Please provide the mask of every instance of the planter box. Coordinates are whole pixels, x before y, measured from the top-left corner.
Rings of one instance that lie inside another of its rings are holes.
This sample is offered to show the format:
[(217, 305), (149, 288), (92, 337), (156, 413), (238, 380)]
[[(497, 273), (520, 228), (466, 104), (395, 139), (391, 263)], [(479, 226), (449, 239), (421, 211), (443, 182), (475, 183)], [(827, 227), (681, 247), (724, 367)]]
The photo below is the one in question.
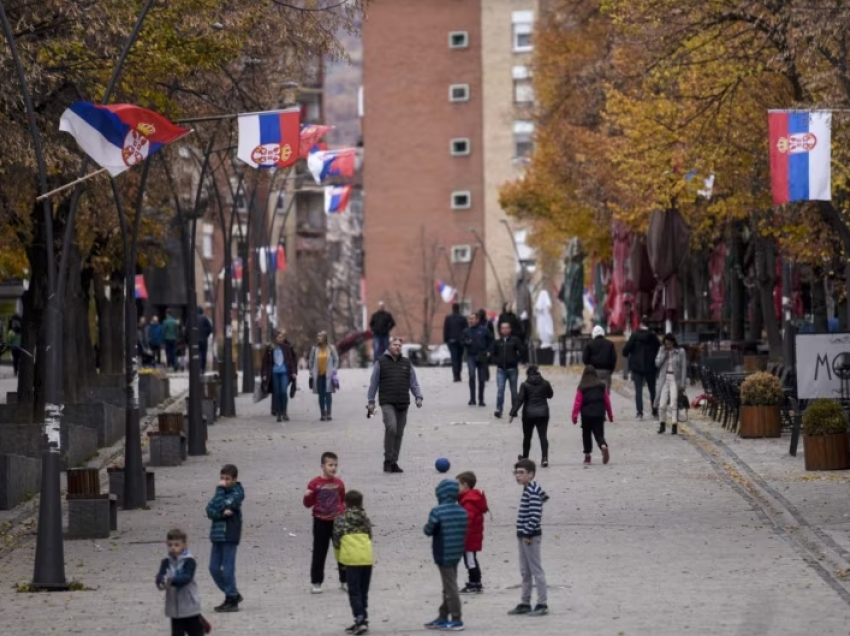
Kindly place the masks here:
[(66, 404), (63, 417), (67, 422), (96, 430), (98, 439), (98, 447), (102, 448), (111, 446), (117, 442), (124, 436), (125, 430), (126, 411), (123, 405), (117, 406), (103, 402)]
[[(109, 493), (115, 497), (118, 507), (124, 508), (124, 492), (125, 474), (123, 470), (112, 470), (108, 471), (109, 485)], [(155, 500), (155, 473), (152, 471), (145, 471), (146, 493), (146, 501), (150, 501)]]
[(0, 455), (0, 510), (9, 510), (40, 492), (41, 460), (15, 455)]
[(843, 470), (850, 469), (850, 433), (840, 433), (831, 435), (813, 436), (804, 436), (805, 469), (811, 471), (824, 470)]
[(740, 422), (738, 431), (738, 435), (742, 438), (776, 438), (781, 437), (781, 424), (780, 409), (778, 405), (772, 406), (745, 406), (741, 405)]
[[(37, 424), (0, 424), (0, 454), (18, 455), (39, 460), (46, 444), (42, 426)], [(60, 429), (62, 470), (66, 470), (83, 464), (97, 454), (98, 447), (97, 440), (97, 432), (93, 429), (63, 422)]]

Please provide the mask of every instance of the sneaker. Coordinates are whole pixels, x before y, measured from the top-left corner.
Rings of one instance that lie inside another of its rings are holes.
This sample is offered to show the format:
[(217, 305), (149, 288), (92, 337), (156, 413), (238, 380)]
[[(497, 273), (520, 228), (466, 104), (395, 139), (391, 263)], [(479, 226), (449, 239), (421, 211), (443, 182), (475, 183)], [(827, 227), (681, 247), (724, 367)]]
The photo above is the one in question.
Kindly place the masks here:
[(502, 416), (502, 411), (500, 410), (498, 410), (494, 412), (494, 416), (497, 418), (501, 418)]
[(481, 594), (483, 591), (483, 587), (479, 584), (475, 584), (467, 583), (463, 589), (459, 590), (459, 594)]
[(605, 445), (601, 447), (601, 449), (603, 460), (603, 464), (608, 464), (610, 459), (610, 455), (609, 450), (607, 445)]
[(448, 619), (438, 618), (424, 625), (425, 629), (435, 630), (439, 629), (444, 624), (448, 622)]
[(482, 399), (480, 402), (479, 400), (478, 406), (484, 408), (482, 407), (486, 407), (486, 405), (484, 401)]
[(237, 605), (243, 601), (244, 600), (241, 594), (239, 593), (237, 593), (237, 595), (234, 600), (234, 601)]
[(321, 594), (322, 592), (322, 585), (320, 584), (313, 584), (312, 586), (311, 593), (314, 594)]
[(591, 463), (591, 456), (589, 455), (585, 455), (584, 461), (583, 464), (586, 465), (590, 465)]
[(282, 415), (278, 414), (276, 418), (276, 422), (280, 423), (282, 420)]
[(290, 421), (289, 417), (285, 412), (282, 416), (283, 421), (286, 422)]
[(464, 625), (462, 621), (448, 621), (441, 624), (438, 629), (441, 631), (462, 631), (465, 629)]
[(214, 611), (223, 613), (239, 612), (238, 604), (232, 599), (226, 599), (223, 604), (214, 608)]
[(342, 582), (342, 580), (339, 585), (341, 591), (346, 592), (348, 591), (348, 588), (346, 582)]
[(388, 473), (392, 472), (391, 467), (391, 463), (389, 462), (384, 462), (383, 465), (383, 472)]
[(368, 621), (364, 621), (359, 623), (355, 626), (356, 628), (353, 633), (356, 636), (360, 636), (369, 633), (369, 625)]
[(541, 462), (541, 466), (544, 467), (544, 468), (549, 466), (548, 458), (543, 458)]
[(537, 604), (532, 611), (527, 614), (530, 616), (543, 616), (548, 614), (549, 610), (548, 605), (544, 604)]
[(356, 623), (345, 629), (345, 632), (349, 634), (354, 634), (357, 629), (360, 623)]
[(469, 406), (476, 406), (476, 403), (474, 399), (470, 399), (470, 401), (468, 403)]
[(390, 472), (393, 473), (402, 473), (404, 472), (402, 468), (396, 463), (392, 463), (390, 468)]
[(511, 610), (507, 611), (509, 615), (523, 615), (531, 613), (532, 609), (531, 605), (527, 604), (523, 604), (521, 603)]
[(643, 419), (643, 413), (637, 413), (636, 418), (639, 421)]

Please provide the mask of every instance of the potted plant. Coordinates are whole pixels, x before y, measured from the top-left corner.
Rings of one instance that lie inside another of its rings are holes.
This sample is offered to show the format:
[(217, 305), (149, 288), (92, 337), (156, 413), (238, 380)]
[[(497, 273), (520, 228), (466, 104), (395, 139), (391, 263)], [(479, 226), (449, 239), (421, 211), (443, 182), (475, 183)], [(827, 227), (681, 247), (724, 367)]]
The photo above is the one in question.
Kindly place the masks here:
[(848, 422), (847, 415), (840, 404), (834, 400), (822, 398), (813, 401), (805, 410), (802, 417), (804, 437), (805, 470), (842, 470), (850, 468), (850, 440), (848, 436)]
[(741, 406), (740, 421), (738, 433), (741, 438), (781, 437), (781, 429), (780, 406), (784, 398), (781, 381), (772, 374), (765, 372), (757, 372), (747, 377), (742, 384), (740, 392)]

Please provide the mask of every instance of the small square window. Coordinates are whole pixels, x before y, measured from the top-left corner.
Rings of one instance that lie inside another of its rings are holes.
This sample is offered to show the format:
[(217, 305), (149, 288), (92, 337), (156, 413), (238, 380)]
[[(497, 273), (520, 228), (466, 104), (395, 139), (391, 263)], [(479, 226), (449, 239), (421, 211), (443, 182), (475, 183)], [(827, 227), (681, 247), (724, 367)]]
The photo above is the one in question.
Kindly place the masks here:
[(513, 125), (513, 133), (515, 150), (513, 155), (517, 159), (524, 159), (528, 158), (532, 155), (534, 148), (533, 136), (534, 134), (534, 123), (530, 121), (515, 121)]
[(451, 202), (451, 206), (453, 210), (469, 209), (471, 206), (471, 191), (457, 191), (452, 193)]
[(465, 156), (470, 154), (470, 140), (466, 138), (457, 138), (451, 140), (450, 151), (452, 156)]
[(454, 245), (451, 249), (451, 263), (469, 263), (471, 260), (472, 250), (470, 245)]
[(464, 31), (449, 32), (449, 47), (452, 49), (459, 49), (468, 48), (469, 44), (469, 39), (468, 32)]
[(464, 102), (469, 101), (469, 84), (455, 84), (450, 86), (449, 95), (450, 102)]
[(533, 29), (534, 16), (532, 11), (515, 11), (512, 16), (512, 30), (513, 52), (529, 52), (533, 50), (531, 38)]

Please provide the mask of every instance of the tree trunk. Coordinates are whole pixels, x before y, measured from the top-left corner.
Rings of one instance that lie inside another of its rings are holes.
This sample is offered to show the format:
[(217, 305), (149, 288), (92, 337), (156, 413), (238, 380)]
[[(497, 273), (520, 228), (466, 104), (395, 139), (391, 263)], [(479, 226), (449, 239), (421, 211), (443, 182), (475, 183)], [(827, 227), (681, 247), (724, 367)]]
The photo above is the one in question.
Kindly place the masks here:
[(770, 360), (777, 361), (782, 358), (782, 340), (773, 300), (773, 295), (776, 284), (776, 262), (775, 245), (773, 239), (759, 237), (754, 239), (756, 251), (755, 265), (758, 294), (762, 310), (763, 323), (768, 339)]
[(105, 286), (107, 282), (100, 276), (94, 276), (95, 292), (98, 322), (99, 366), (101, 374), (120, 374), (124, 373), (123, 362), (123, 348), (124, 314), (123, 299), (124, 295), (123, 284), (123, 274), (113, 272), (108, 279), (109, 295), (107, 299)]
[(828, 325), (826, 295), (824, 284), (824, 272), (822, 267), (814, 267), (810, 269), (811, 273), (811, 279), (810, 286), (812, 303), (813, 325), (814, 333), (828, 333)]
[(743, 246), (740, 234), (740, 224), (735, 223), (732, 228), (730, 240), (730, 251), (731, 269), (729, 273), (730, 299), (730, 339), (734, 342), (744, 341), (745, 333), (745, 319), (746, 307), (744, 303), (744, 285), (740, 275), (743, 264)]
[(63, 302), (63, 326), (62, 357), (64, 366), (69, 372), (63, 373), (64, 403), (77, 403), (83, 401), (84, 391), (88, 386), (92, 369), (89, 365), (91, 346), (89, 329), (88, 298), (84, 286), (88, 281), (88, 275), (84, 279), (81, 256), (76, 246), (72, 246), (69, 257), (65, 295)]

